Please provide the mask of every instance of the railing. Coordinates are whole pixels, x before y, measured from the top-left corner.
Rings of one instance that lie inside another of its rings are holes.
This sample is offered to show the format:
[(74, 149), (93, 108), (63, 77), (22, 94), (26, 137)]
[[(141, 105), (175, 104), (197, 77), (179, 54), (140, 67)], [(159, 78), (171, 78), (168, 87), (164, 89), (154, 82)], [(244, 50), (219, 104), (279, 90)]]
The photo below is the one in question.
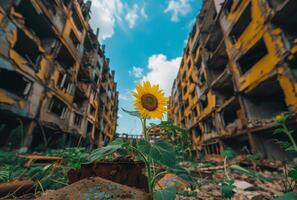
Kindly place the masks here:
[(118, 134), (117, 136), (118, 138), (122, 138), (124, 140), (134, 140), (132, 139), (137, 140), (143, 139), (143, 135), (133, 135), (122, 133), (124, 134)]

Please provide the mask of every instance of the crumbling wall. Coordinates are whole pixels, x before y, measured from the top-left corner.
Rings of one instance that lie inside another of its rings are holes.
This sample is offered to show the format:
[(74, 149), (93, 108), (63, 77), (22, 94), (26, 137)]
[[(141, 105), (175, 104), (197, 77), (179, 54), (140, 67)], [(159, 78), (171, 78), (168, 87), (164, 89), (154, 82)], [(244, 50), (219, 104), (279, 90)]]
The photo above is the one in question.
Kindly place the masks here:
[[(4, 124), (17, 119), (21, 120), (23, 124), (25, 135), (23, 146), (29, 147), (42, 145), (46, 146), (51, 144), (53, 140), (63, 140), (62, 145), (77, 146), (84, 143), (85, 137), (89, 144), (99, 145), (100, 135), (108, 135), (110, 140), (115, 133), (117, 113), (117, 101), (118, 97), (114, 77), (114, 72), (110, 72), (109, 65), (109, 59), (105, 57), (104, 47), (97, 41), (98, 37), (89, 26), (90, 14), (90, 2), (86, 3), (75, 1), (52, 0), (33, 0), (29, 1), (25, 0), (16, 1), (12, 0), (0, 3), (0, 107), (1, 119), (0, 124)], [(99, 113), (99, 104), (107, 106), (108, 110)], [(104, 87), (107, 82), (109, 85), (108, 89), (100, 92), (100, 88)], [(99, 96), (109, 96), (101, 102)], [(100, 121), (100, 117), (106, 117), (107, 121)], [(58, 143), (51, 145), (58, 148)], [(106, 81), (101, 80), (105, 75)], [(105, 131), (99, 133), (100, 128)], [(106, 125), (109, 129), (103, 129)], [(13, 130), (13, 126), (8, 126)]]
[[(282, 150), (274, 145), (275, 137), (269, 133), (278, 126), (273, 122), (273, 117), (281, 113), (296, 112), (296, 67), (297, 63), (296, 28), (296, 14), (293, 10), (297, 7), (297, 2), (292, 0), (280, 1), (271, 0), (267, 1), (256, 0), (238, 1), (226, 1), (205, 0), (187, 42), (179, 72), (172, 89), (170, 105), (171, 118), (177, 125), (188, 128), (192, 132), (194, 149), (204, 149), (204, 153), (215, 152), (219, 155), (220, 151), (212, 151), (212, 144), (219, 140), (222, 147), (238, 143), (248, 147), (249, 151), (259, 152), (265, 157), (277, 159), (284, 155)], [(188, 108), (189, 104), (183, 105), (190, 95), (182, 90), (188, 88), (191, 74), (198, 78), (194, 82), (197, 93), (190, 99), (196, 99), (195, 103)], [(192, 117), (199, 118), (189, 127), (185, 126)], [(198, 106), (198, 111), (189, 114), (189, 109)], [(178, 98), (178, 93), (182, 93), (182, 99)], [(265, 132), (269, 137), (261, 137)], [(260, 147), (267, 144), (266, 150)], [(182, 88), (176, 83), (181, 82)], [(197, 126), (201, 131), (197, 132)], [(296, 124), (292, 122), (290, 126)], [(192, 67), (196, 70), (191, 71)]]

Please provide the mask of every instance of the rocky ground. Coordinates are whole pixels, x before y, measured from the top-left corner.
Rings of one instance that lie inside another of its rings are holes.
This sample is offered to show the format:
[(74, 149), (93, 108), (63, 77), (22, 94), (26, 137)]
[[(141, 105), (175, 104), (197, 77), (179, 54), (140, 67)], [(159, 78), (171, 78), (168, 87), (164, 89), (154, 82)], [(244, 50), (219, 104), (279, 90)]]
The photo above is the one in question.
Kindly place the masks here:
[[(104, 161), (88, 164), (84, 164), (76, 169), (73, 165), (72, 160), (66, 159), (68, 163), (63, 162), (56, 166), (50, 173), (56, 174), (60, 168), (67, 170), (63, 173), (59, 173), (65, 178), (57, 179), (56, 175), (54, 180), (47, 180), (50, 184), (62, 181), (68, 181), (69, 185), (64, 187), (63, 184), (55, 189), (49, 186), (45, 189), (46, 184), (42, 184), (35, 180), (31, 173), (34, 168), (34, 162), (30, 163), (25, 172), (29, 175), (17, 173), (16, 177), (18, 181), (12, 180), (0, 184), (0, 195), (4, 190), (7, 194), (1, 197), (4, 199), (32, 199), (37, 198), (41, 200), (46, 199), (60, 200), (85, 199), (89, 200), (108, 199), (150, 199), (151, 197), (145, 192), (146, 184), (145, 176), (143, 175), (144, 164), (139, 161), (135, 162), (129, 158), (125, 159), (119, 157), (111, 161)], [(172, 184), (178, 187), (178, 194), (176, 199), (187, 200), (195, 199), (216, 200), (222, 199), (221, 182), (228, 177), (229, 179), (234, 181), (233, 195), (232, 199), (237, 200), (271, 200), (283, 195), (286, 191), (294, 191), (296, 185), (295, 182), (286, 177), (286, 171), (292, 168), (293, 164), (286, 165), (286, 164), (278, 161), (256, 160), (252, 160), (245, 156), (238, 156), (225, 164), (224, 158), (209, 157), (205, 160), (201, 160), (182, 162), (181, 165), (187, 169), (191, 174), (195, 181), (195, 187), (190, 188), (188, 183), (179, 179), (173, 175), (167, 175), (158, 181), (157, 187), (164, 188)], [(38, 167), (39, 171), (38, 175), (46, 168)], [(29, 162), (22, 162), (22, 165), (28, 165)], [(64, 152), (63, 157), (69, 155)], [(58, 158), (54, 157), (59, 162), (61, 162)], [(78, 155), (83, 154), (78, 151)], [(43, 158), (49, 159), (45, 155)]]

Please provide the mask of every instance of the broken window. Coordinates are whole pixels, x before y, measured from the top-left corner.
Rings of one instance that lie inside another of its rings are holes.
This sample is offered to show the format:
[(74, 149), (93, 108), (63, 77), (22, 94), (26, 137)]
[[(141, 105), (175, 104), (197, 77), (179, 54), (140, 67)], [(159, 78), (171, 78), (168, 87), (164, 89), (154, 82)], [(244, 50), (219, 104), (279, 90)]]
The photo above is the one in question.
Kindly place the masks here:
[(209, 118), (205, 119), (203, 123), (204, 123), (205, 131), (207, 133), (216, 132), (216, 128), (212, 119), (212, 117), (207, 117)]
[(221, 105), (222, 104), (233, 97), (235, 93), (234, 94), (234, 90), (233, 85), (226, 85), (225, 87), (217, 88), (214, 90), (218, 97), (219, 97), (218, 101), (222, 100), (221, 101)]
[(71, 93), (72, 91), (72, 86), (71, 81), (68, 74), (64, 73), (61, 72), (59, 75), (59, 76), (57, 84), (58, 87), (68, 93)]
[(287, 1), (273, 0), (269, 0), (269, 2), (271, 6), (276, 12), (274, 16), (273, 17), (272, 22), (277, 26), (281, 27), (285, 34), (289, 39), (289, 40), (293, 40), (293, 38), (296, 38), (297, 32), (297, 25), (296, 27), (297, 21), (297, 14), (296, 9), (297, 11), (297, 5), (296, 1), (291, 0)]
[(239, 118), (238, 113), (240, 109), (240, 106), (238, 102), (236, 102), (236, 103), (228, 105), (223, 111), (222, 114), (225, 127), (232, 123), (237, 119)]
[(235, 0), (227, 0), (225, 4), (225, 9), (224, 7), (225, 14), (229, 14), (231, 10), (232, 6), (234, 2), (233, 1)]
[(185, 107), (182, 103), (181, 109), (181, 113), (184, 113)]
[(198, 80), (200, 84), (200, 85), (204, 85), (206, 82), (206, 78), (204, 73), (201, 73), (199, 77), (199, 80)]
[(182, 77), (182, 80), (185, 80), (186, 78), (186, 73), (185, 71)]
[[(15, 51), (25, 59), (28, 61), (28, 65), (34, 69), (35, 70), (39, 69), (38, 68), (38, 63), (40, 60), (42, 55), (38, 48), (38, 45), (30, 38), (25, 34), (25, 32), (18, 28), (17, 31), (17, 40), (13, 48)], [(27, 48), (30, 47), (29, 49)]]
[(0, 69), (0, 88), (5, 90), (22, 98), (26, 97), (29, 93), (31, 89), (32, 85), (32, 82), (20, 74), (14, 71), (4, 70), (6, 69)]
[(238, 20), (234, 25), (229, 35), (230, 38), (232, 43), (235, 44), (238, 40), (242, 34), (246, 29), (250, 23), (252, 19), (251, 3), (249, 3)]
[(289, 65), (291, 69), (293, 77), (294, 77), (296, 83), (297, 81), (297, 53), (291, 61), (289, 61)]
[(210, 52), (212, 52), (216, 50), (219, 46), (220, 42), (222, 42), (223, 38), (223, 31), (222, 33), (221, 27), (219, 21), (218, 21), (214, 24), (213, 28), (214, 27), (211, 34), (211, 37), (209, 37), (206, 44), (205, 43), (205, 48)]
[(199, 126), (196, 126), (194, 127), (192, 132), (195, 137), (197, 137), (201, 136), (201, 130)]
[(94, 133), (94, 137), (95, 143), (97, 143), (100, 137), (100, 132), (97, 127), (93, 128), (95, 129)]
[(60, 49), (57, 57), (57, 61), (66, 69), (68, 69), (74, 66), (75, 62), (76, 62), (74, 58), (67, 48), (68, 47), (66, 47), (62, 44), (61, 48)]
[(92, 123), (88, 121), (87, 124), (87, 135), (91, 136), (93, 128), (93, 124)]
[[(22, 14), (24, 18), (25, 26), (29, 28), (30, 30), (34, 31), (35, 34), (42, 39), (43, 38), (48, 38), (55, 37), (54, 31), (52, 30), (52, 26), (48, 19), (46, 18), (44, 14), (37, 11), (31, 1), (23, 0), (16, 7), (17, 12)], [(42, 0), (42, 1), (46, 6), (54, 11), (56, 11), (55, 10), (57, 6), (56, 2), (51, 0), (50, 4), (47, 0)]]
[(185, 104), (185, 108), (188, 108), (189, 104), (189, 100), (188, 99), (186, 100), (184, 106)]
[(70, 36), (69, 36), (71, 40), (75, 47), (76, 48), (78, 48), (80, 44), (80, 43), (73, 31), (71, 31), (70, 34)]
[(76, 104), (77, 107), (81, 109), (85, 106), (84, 103), (86, 99), (87, 101), (87, 98), (84, 92), (85, 91), (83, 91), (78, 87), (76, 87), (74, 95), (73, 103)]
[(228, 57), (226, 49), (226, 46), (224, 42), (222, 42), (217, 48), (208, 61), (207, 66), (208, 64), (208, 68), (210, 82), (212, 82), (216, 80), (224, 71), (225, 70), (227, 65), (228, 65)]
[(201, 56), (202, 55), (199, 55), (197, 63), (196, 62), (195, 66), (198, 72), (201, 67), (201, 63), (202, 65), (201, 61), (202, 63)]
[(72, 9), (72, 18), (73, 20), (75, 25), (80, 32), (83, 32), (83, 26), (80, 19), (74, 6), (73, 4)]
[(189, 77), (189, 80), (190, 84), (193, 84), (194, 82), (192, 75)]
[(242, 75), (246, 73), (248, 71), (265, 56), (268, 54), (268, 51), (265, 43), (262, 37), (252, 48), (251, 48), (243, 55), (239, 58), (237, 62), (238, 62), (239, 68)]
[(208, 99), (206, 95), (204, 95), (200, 97), (199, 102), (199, 103), (201, 110), (204, 110), (208, 105)]
[(185, 119), (182, 119), (181, 122), (182, 128), (186, 127), (186, 124)]
[(97, 85), (98, 84), (99, 78), (97, 74), (95, 74), (94, 77), (94, 81)]
[(81, 127), (83, 119), (83, 116), (77, 113), (75, 113), (74, 120), (74, 124), (78, 126), (79, 127)]
[(196, 106), (192, 111), (193, 116), (198, 117), (198, 114)]
[(191, 58), (187, 64), (188, 69), (190, 69), (191, 65)]
[(58, 116), (63, 119), (66, 117), (67, 109), (68, 111), (66, 104), (56, 97), (52, 97), (52, 98), (49, 105), (48, 111)]
[(195, 88), (194, 89), (191, 93), (191, 97), (192, 99), (195, 98), (196, 95)]
[(237, 137), (231, 137), (227, 139), (224, 139), (224, 142), (225, 146), (230, 147), (237, 153), (240, 154), (250, 154), (251, 150), (252, 152), (251, 148), (247, 134), (243, 135), (241, 135)]
[(285, 97), (282, 89), (276, 77), (267, 80), (261, 84), (256, 87), (253, 91), (248, 94), (244, 95), (244, 103), (246, 107), (246, 111), (249, 119), (253, 120), (270, 119), (283, 112), (287, 112), (289, 110), (288, 109), (285, 102)]
[(183, 89), (183, 94), (185, 95), (186, 94), (188, 89), (186, 85)]
[(208, 69), (210, 82), (212, 82), (216, 80), (224, 71), (225, 67), (221, 67), (223, 68), (210, 68)]
[(213, 155), (217, 155), (220, 154), (220, 147), (219, 143), (215, 142), (217, 143), (208, 144), (204, 146), (205, 151), (206, 149), (207, 154)]
[(196, 23), (195, 23), (192, 30), (191, 35), (192, 39), (196, 34)]

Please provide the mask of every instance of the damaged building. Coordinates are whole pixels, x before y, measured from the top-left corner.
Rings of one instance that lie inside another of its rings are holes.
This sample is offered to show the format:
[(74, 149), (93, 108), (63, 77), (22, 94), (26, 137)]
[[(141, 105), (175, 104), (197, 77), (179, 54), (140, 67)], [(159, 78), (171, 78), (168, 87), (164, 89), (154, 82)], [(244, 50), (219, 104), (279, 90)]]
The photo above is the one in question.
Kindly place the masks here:
[(296, 130), (297, 92), (297, 80), (296, 76), (297, 62), (297, 31), (296, 27), (297, 21), (297, 2), (293, 0), (280, 1), (276, 0), (204, 0), (201, 10), (190, 33), (178, 74), (174, 82), (170, 99), (169, 118), (178, 125), (186, 129), (190, 132), (194, 149), (194, 153), (203, 152), (207, 155), (219, 155), (225, 147), (230, 146), (238, 152), (250, 152), (259, 153), (264, 157), (274, 159), (286, 159), (287, 155), (276, 141), (287, 137), (273, 134), (273, 130), (277, 128), (277, 124), (272, 119), (280, 113), (294, 113), (289, 123), (289, 127)]
[(23, 147), (31, 149), (82, 146), (94, 148), (107, 144), (113, 137), (115, 133), (117, 122), (118, 98), (117, 85), (115, 81), (115, 72), (110, 70), (109, 60), (105, 55), (105, 47), (98, 42), (99, 28), (95, 34), (89, 26), (91, 1), (73, 0), (9, 0), (0, 2), (0, 141), (0, 146), (8, 148), (19, 148)]

